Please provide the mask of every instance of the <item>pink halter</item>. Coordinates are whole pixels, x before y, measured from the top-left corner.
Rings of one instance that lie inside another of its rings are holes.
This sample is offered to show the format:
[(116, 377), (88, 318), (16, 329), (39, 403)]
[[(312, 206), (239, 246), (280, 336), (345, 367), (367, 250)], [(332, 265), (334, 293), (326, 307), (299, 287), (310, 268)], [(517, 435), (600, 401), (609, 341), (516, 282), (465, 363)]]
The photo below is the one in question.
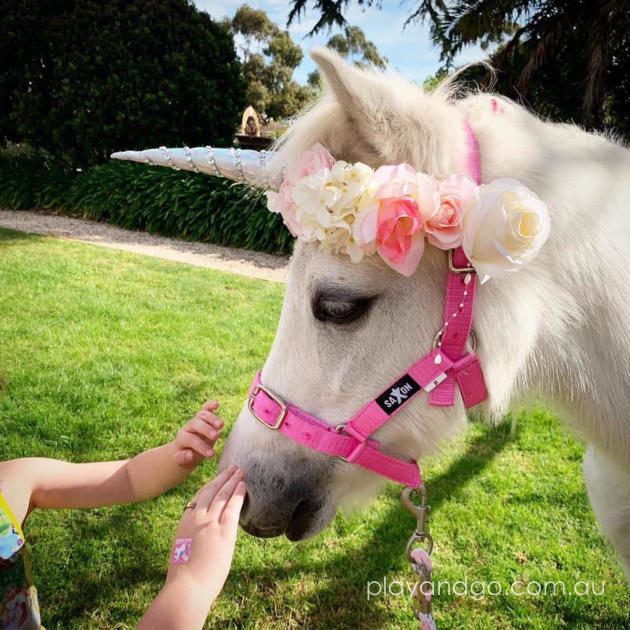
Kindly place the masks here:
[[(339, 457), (406, 486), (419, 487), (422, 483), (418, 464), (397, 459), (382, 452), (377, 441), (370, 438), (372, 434), (395, 415), (414, 397), (423, 390), (427, 392), (429, 404), (436, 406), (452, 406), (455, 402), (455, 386), (458, 386), (466, 409), (487, 399), (487, 392), (479, 360), (473, 351), (465, 353), (465, 347), (471, 331), (476, 281), (476, 274), (461, 247), (449, 252), (449, 272), (447, 284), (443, 326), (435, 338), (434, 349), (414, 364), (399, 378), (376, 396), (345, 424), (334, 427), (286, 402), (262, 384), (259, 371), (249, 391), (248, 407), (255, 418), (268, 428), (279, 431), (296, 442), (323, 453)], [(466, 123), (467, 149), (467, 170), (477, 183), (481, 184), (478, 142), (470, 126)]]

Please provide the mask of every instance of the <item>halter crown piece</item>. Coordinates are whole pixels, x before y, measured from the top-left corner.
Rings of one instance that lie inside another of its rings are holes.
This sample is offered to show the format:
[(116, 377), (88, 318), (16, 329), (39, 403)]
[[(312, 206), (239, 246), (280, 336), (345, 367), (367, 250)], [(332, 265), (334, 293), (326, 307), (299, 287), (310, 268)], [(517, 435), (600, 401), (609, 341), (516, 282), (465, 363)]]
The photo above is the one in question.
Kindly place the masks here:
[(504, 177), (482, 186), (478, 142), (470, 126), (465, 122), (467, 174), (454, 174), (441, 181), (406, 164), (386, 165), (375, 170), (362, 163), (350, 164), (336, 159), (319, 143), (306, 151), (298, 161), (278, 171), (269, 167), (274, 153), (205, 147), (121, 152), (113, 154), (112, 158), (205, 173), (267, 189), (268, 210), (280, 213), (292, 234), (302, 241), (315, 242), (358, 263), (365, 256), (378, 254), (388, 266), (408, 277), (416, 270), (427, 240), (434, 246), (449, 252), (449, 270), (443, 324), (435, 337), (433, 349), (341, 426), (335, 427), (285, 401), (262, 384), (260, 372), (250, 388), (248, 406), (254, 417), (266, 426), (309, 448), (342, 458), (407, 486), (420, 487), (421, 479), (418, 464), (384, 454), (371, 436), (423, 390), (427, 392), (429, 405), (454, 406), (457, 387), (467, 408), (486, 400), (487, 392), (479, 361), (474, 352), (465, 352), (470, 337), (477, 275), (483, 281), (518, 271), (536, 256), (549, 235), (549, 217), (545, 203), (518, 181)]

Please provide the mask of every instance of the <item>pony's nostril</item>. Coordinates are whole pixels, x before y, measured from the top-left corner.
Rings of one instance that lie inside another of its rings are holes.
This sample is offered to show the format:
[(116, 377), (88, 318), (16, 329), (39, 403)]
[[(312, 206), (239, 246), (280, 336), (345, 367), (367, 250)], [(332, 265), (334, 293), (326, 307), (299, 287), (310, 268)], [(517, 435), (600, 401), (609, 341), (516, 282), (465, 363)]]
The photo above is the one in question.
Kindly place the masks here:
[(285, 533), (288, 539), (292, 541), (301, 540), (313, 524), (313, 518), (321, 508), (321, 502), (308, 499), (304, 499), (299, 501), (294, 510)]
[(307, 514), (310, 510), (309, 505), (311, 503), (308, 499), (304, 499), (299, 501), (294, 509), (291, 519), (291, 521), (298, 520)]
[(246, 491), (243, 503), (240, 514), (240, 517), (241, 521), (245, 517), (249, 507), (250, 500), (248, 491)]

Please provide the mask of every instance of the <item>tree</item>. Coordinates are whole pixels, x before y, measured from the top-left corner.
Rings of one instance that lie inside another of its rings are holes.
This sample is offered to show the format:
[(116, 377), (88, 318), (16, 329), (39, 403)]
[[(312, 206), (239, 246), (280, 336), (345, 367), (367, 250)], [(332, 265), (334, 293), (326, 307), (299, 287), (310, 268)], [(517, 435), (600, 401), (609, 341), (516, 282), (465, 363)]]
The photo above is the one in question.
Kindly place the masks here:
[(363, 31), (358, 26), (346, 26), (343, 33), (337, 34), (331, 37), (327, 42), (327, 46), (335, 50), (345, 58), (355, 58), (355, 63), (360, 66), (371, 65), (381, 68), (385, 68), (387, 64), (387, 58), (380, 55), (376, 46), (373, 42), (367, 40)]
[[(499, 47), (491, 59), (499, 73), (498, 91), (512, 97), (523, 98), (539, 112), (565, 120), (573, 120), (596, 129), (611, 126), (630, 137), (630, 88), (626, 66), (630, 50), (630, 13), (628, 0), (418, 0), (406, 23), (425, 20), (430, 23), (433, 42), (440, 46), (445, 68), (452, 67), (454, 56), (468, 44), (481, 44), (483, 48)], [(313, 5), (320, 16), (312, 32), (335, 25), (347, 25), (343, 13), (353, 0), (314, 0)], [(308, 0), (293, 0), (288, 22), (299, 17), (306, 7)], [(356, 0), (356, 4), (366, 7), (381, 6), (374, 0)]]
[(106, 161), (113, 150), (169, 144), (231, 144), (234, 129), (245, 102), (245, 88), (231, 33), (184, 0), (0, 0), (0, 139), (25, 143), (48, 150), (77, 167)]
[[(360, 67), (373, 66), (383, 69), (387, 66), (388, 61), (386, 57), (381, 56), (376, 46), (373, 42), (367, 40), (364, 33), (359, 27), (353, 26), (347, 26), (342, 33), (336, 34), (328, 39), (326, 46), (336, 51), (343, 57), (349, 60), (354, 59), (354, 64)], [(318, 70), (310, 72), (307, 78), (307, 83), (312, 89), (314, 94), (318, 94), (322, 88), (322, 82)]]
[(248, 102), (264, 117), (278, 119), (289, 117), (301, 109), (312, 96), (312, 90), (299, 84), (292, 79), (294, 70), (299, 66), (303, 57), (302, 48), (293, 42), (288, 32), (282, 30), (270, 20), (264, 11), (254, 10), (245, 4), (237, 10), (232, 22), (232, 30), (243, 38), (243, 72), (248, 84), (247, 94)]
[[(467, 45), (479, 42), (486, 46), (500, 42), (499, 49), (492, 59), (495, 66), (500, 72), (500, 90), (510, 89), (505, 78), (523, 96), (527, 96), (530, 89), (536, 91), (536, 84), (550, 74), (554, 75), (555, 87), (560, 99), (569, 94), (573, 102), (577, 101), (582, 111), (577, 110), (577, 120), (594, 127), (601, 127), (605, 116), (606, 85), (614, 86), (605, 79), (612, 74), (619, 74), (619, 65), (626, 62), (630, 8), (627, 0), (514, 0), (498, 3), (487, 3), (485, 7), (471, 0), (460, 0), (446, 11), (434, 0), (424, 0), (410, 19), (422, 18), (429, 4), (436, 6), (440, 16), (432, 24), (433, 39), (441, 44), (443, 58), (449, 65), (457, 53)], [(571, 106), (571, 117), (576, 118), (576, 108)]]
[(241, 47), (244, 61), (247, 62), (253, 47), (253, 43), (257, 41), (259, 49), (261, 42), (274, 35), (279, 32), (279, 28), (272, 22), (264, 11), (253, 9), (247, 5), (242, 5), (236, 12), (231, 24), (235, 32), (240, 34), (243, 38), (245, 44)]

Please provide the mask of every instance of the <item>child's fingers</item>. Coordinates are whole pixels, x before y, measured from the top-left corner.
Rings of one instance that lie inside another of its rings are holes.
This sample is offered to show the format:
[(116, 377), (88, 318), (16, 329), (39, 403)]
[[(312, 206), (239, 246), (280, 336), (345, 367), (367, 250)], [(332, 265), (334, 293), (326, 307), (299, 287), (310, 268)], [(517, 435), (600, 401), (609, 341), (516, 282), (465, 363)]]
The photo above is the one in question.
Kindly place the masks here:
[(238, 525), (240, 514), (244, 501), (247, 489), (244, 481), (240, 481), (236, 486), (232, 494), (226, 504), (220, 519), (222, 525), (235, 530)]
[(227, 480), (229, 480), (237, 469), (233, 464), (220, 473), (212, 480), (204, 485), (197, 493), (194, 500), (196, 501), (197, 505), (196, 510), (207, 510), (217, 493), (223, 486)]
[(193, 450), (186, 448), (176, 451), (175, 457), (175, 461), (177, 465), (184, 466), (190, 466), (194, 464), (196, 456)]
[(212, 520), (219, 521), (224, 508), (239, 482), (244, 478), (244, 471), (238, 469), (223, 485), (217, 493), (208, 509), (208, 513)]
[(204, 457), (212, 457), (214, 454), (213, 446), (214, 442), (206, 440), (205, 438), (195, 433), (187, 432), (183, 432), (180, 438), (178, 445), (183, 448), (188, 448), (198, 453)]
[(216, 429), (221, 429), (223, 426), (223, 421), (218, 417), (212, 413), (208, 411), (200, 411), (195, 417), (201, 419), (212, 426)]
[(190, 421), (188, 429), (190, 431), (191, 429), (213, 443), (217, 440), (219, 435), (218, 431), (211, 426), (206, 421), (199, 417), (197, 417)]
[(220, 405), (220, 403), (219, 402), (210, 400), (206, 402), (203, 406), (203, 410), (208, 411), (214, 411), (218, 409)]

